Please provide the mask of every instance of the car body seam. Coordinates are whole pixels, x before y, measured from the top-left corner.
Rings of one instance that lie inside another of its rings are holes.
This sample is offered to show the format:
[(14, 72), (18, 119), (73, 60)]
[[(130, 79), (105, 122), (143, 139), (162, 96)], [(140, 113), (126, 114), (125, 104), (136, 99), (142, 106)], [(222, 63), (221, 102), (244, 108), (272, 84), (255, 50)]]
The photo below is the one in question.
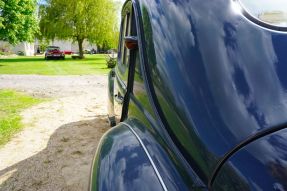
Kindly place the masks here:
[(120, 122), (125, 125), (130, 129), (137, 139), (142, 147), (148, 158), (160, 182), (164, 191), (168, 191), (168, 190), (164, 182), (162, 177), (159, 172), (153, 160), (146, 147), (142, 141), (139, 136), (128, 123), (124, 122)]
[(208, 183), (208, 189), (211, 190), (213, 184), (219, 172), (224, 164), (235, 154), (241, 149), (250, 144), (256, 141), (261, 138), (271, 134), (287, 128), (287, 123), (283, 123), (273, 127), (257, 133), (253, 135), (242, 141), (225, 154), (222, 158), (218, 163), (213, 171)]

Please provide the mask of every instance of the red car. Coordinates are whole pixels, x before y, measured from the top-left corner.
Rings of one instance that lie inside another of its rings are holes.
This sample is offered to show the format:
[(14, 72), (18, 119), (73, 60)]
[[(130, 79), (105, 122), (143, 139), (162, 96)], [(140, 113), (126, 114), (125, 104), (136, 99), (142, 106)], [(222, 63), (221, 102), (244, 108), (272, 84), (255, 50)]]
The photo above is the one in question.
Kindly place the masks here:
[(69, 55), (73, 54), (73, 52), (68, 50), (64, 50), (66, 51), (63, 51), (65, 55)]
[(65, 55), (64, 52), (61, 51), (59, 47), (55, 46), (48, 46), (46, 51), (45, 54), (45, 60), (54, 59), (62, 59), (64, 60), (65, 59)]

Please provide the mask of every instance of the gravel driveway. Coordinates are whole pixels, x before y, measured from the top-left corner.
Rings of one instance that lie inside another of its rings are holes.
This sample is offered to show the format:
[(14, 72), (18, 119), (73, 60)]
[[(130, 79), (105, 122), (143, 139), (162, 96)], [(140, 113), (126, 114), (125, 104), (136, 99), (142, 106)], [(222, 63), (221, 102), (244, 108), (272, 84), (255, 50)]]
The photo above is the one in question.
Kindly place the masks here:
[(87, 94), (91, 94), (106, 93), (107, 89), (106, 90), (107, 82), (107, 75), (80, 76), (51, 76), (29, 75), (0, 75), (0, 89), (14, 89), (27, 92), (32, 95), (39, 97), (63, 97), (80, 95)]
[(38, 97), (52, 98), (51, 101), (45, 102), (28, 109), (22, 112), (23, 122), (26, 128), (12, 138), (10, 142), (0, 148), (0, 190), (54, 190), (74, 190), (76, 191), (87, 190), (88, 186), (90, 166), (99, 140), (103, 134), (108, 129), (106, 105), (107, 76), (49, 76), (27, 75), (0, 75), (0, 89), (14, 89), (25, 92), (31, 95)]

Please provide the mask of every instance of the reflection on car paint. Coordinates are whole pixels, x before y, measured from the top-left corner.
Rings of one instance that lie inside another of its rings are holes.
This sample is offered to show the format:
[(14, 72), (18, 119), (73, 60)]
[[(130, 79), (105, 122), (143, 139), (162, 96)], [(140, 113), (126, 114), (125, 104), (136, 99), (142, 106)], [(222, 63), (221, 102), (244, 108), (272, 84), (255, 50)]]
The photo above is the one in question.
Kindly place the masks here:
[[(214, 190), (253, 190), (272, 191), (270, 190), (282, 191), (286, 190), (287, 186), (286, 180), (287, 180), (287, 130), (285, 129), (264, 137), (254, 142), (242, 149), (233, 156), (224, 166), (217, 177), (214, 183)], [(227, 176), (232, 174), (232, 176)], [(233, 181), (229, 180), (233, 179)]]

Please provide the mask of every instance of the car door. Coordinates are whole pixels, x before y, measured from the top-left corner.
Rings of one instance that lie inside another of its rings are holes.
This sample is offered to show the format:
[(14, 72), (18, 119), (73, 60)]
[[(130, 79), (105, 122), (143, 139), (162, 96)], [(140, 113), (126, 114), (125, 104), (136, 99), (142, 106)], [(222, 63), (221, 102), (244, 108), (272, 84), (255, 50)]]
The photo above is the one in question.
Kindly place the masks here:
[(122, 13), (122, 19), (120, 37), (120, 41), (118, 49), (119, 49), (118, 54), (118, 59), (116, 67), (109, 72), (108, 83), (108, 89), (109, 101), (108, 108), (110, 125), (112, 126), (116, 125), (116, 121), (119, 121), (123, 116), (123, 112), (126, 116), (126, 112), (124, 109), (124, 105), (128, 103), (129, 98), (128, 94), (130, 84), (129, 85), (130, 65), (130, 51), (125, 45), (125, 37), (132, 35), (136, 29), (131, 27), (133, 22), (132, 15), (133, 13), (132, 8), (132, 4), (129, 2), (125, 7)]

